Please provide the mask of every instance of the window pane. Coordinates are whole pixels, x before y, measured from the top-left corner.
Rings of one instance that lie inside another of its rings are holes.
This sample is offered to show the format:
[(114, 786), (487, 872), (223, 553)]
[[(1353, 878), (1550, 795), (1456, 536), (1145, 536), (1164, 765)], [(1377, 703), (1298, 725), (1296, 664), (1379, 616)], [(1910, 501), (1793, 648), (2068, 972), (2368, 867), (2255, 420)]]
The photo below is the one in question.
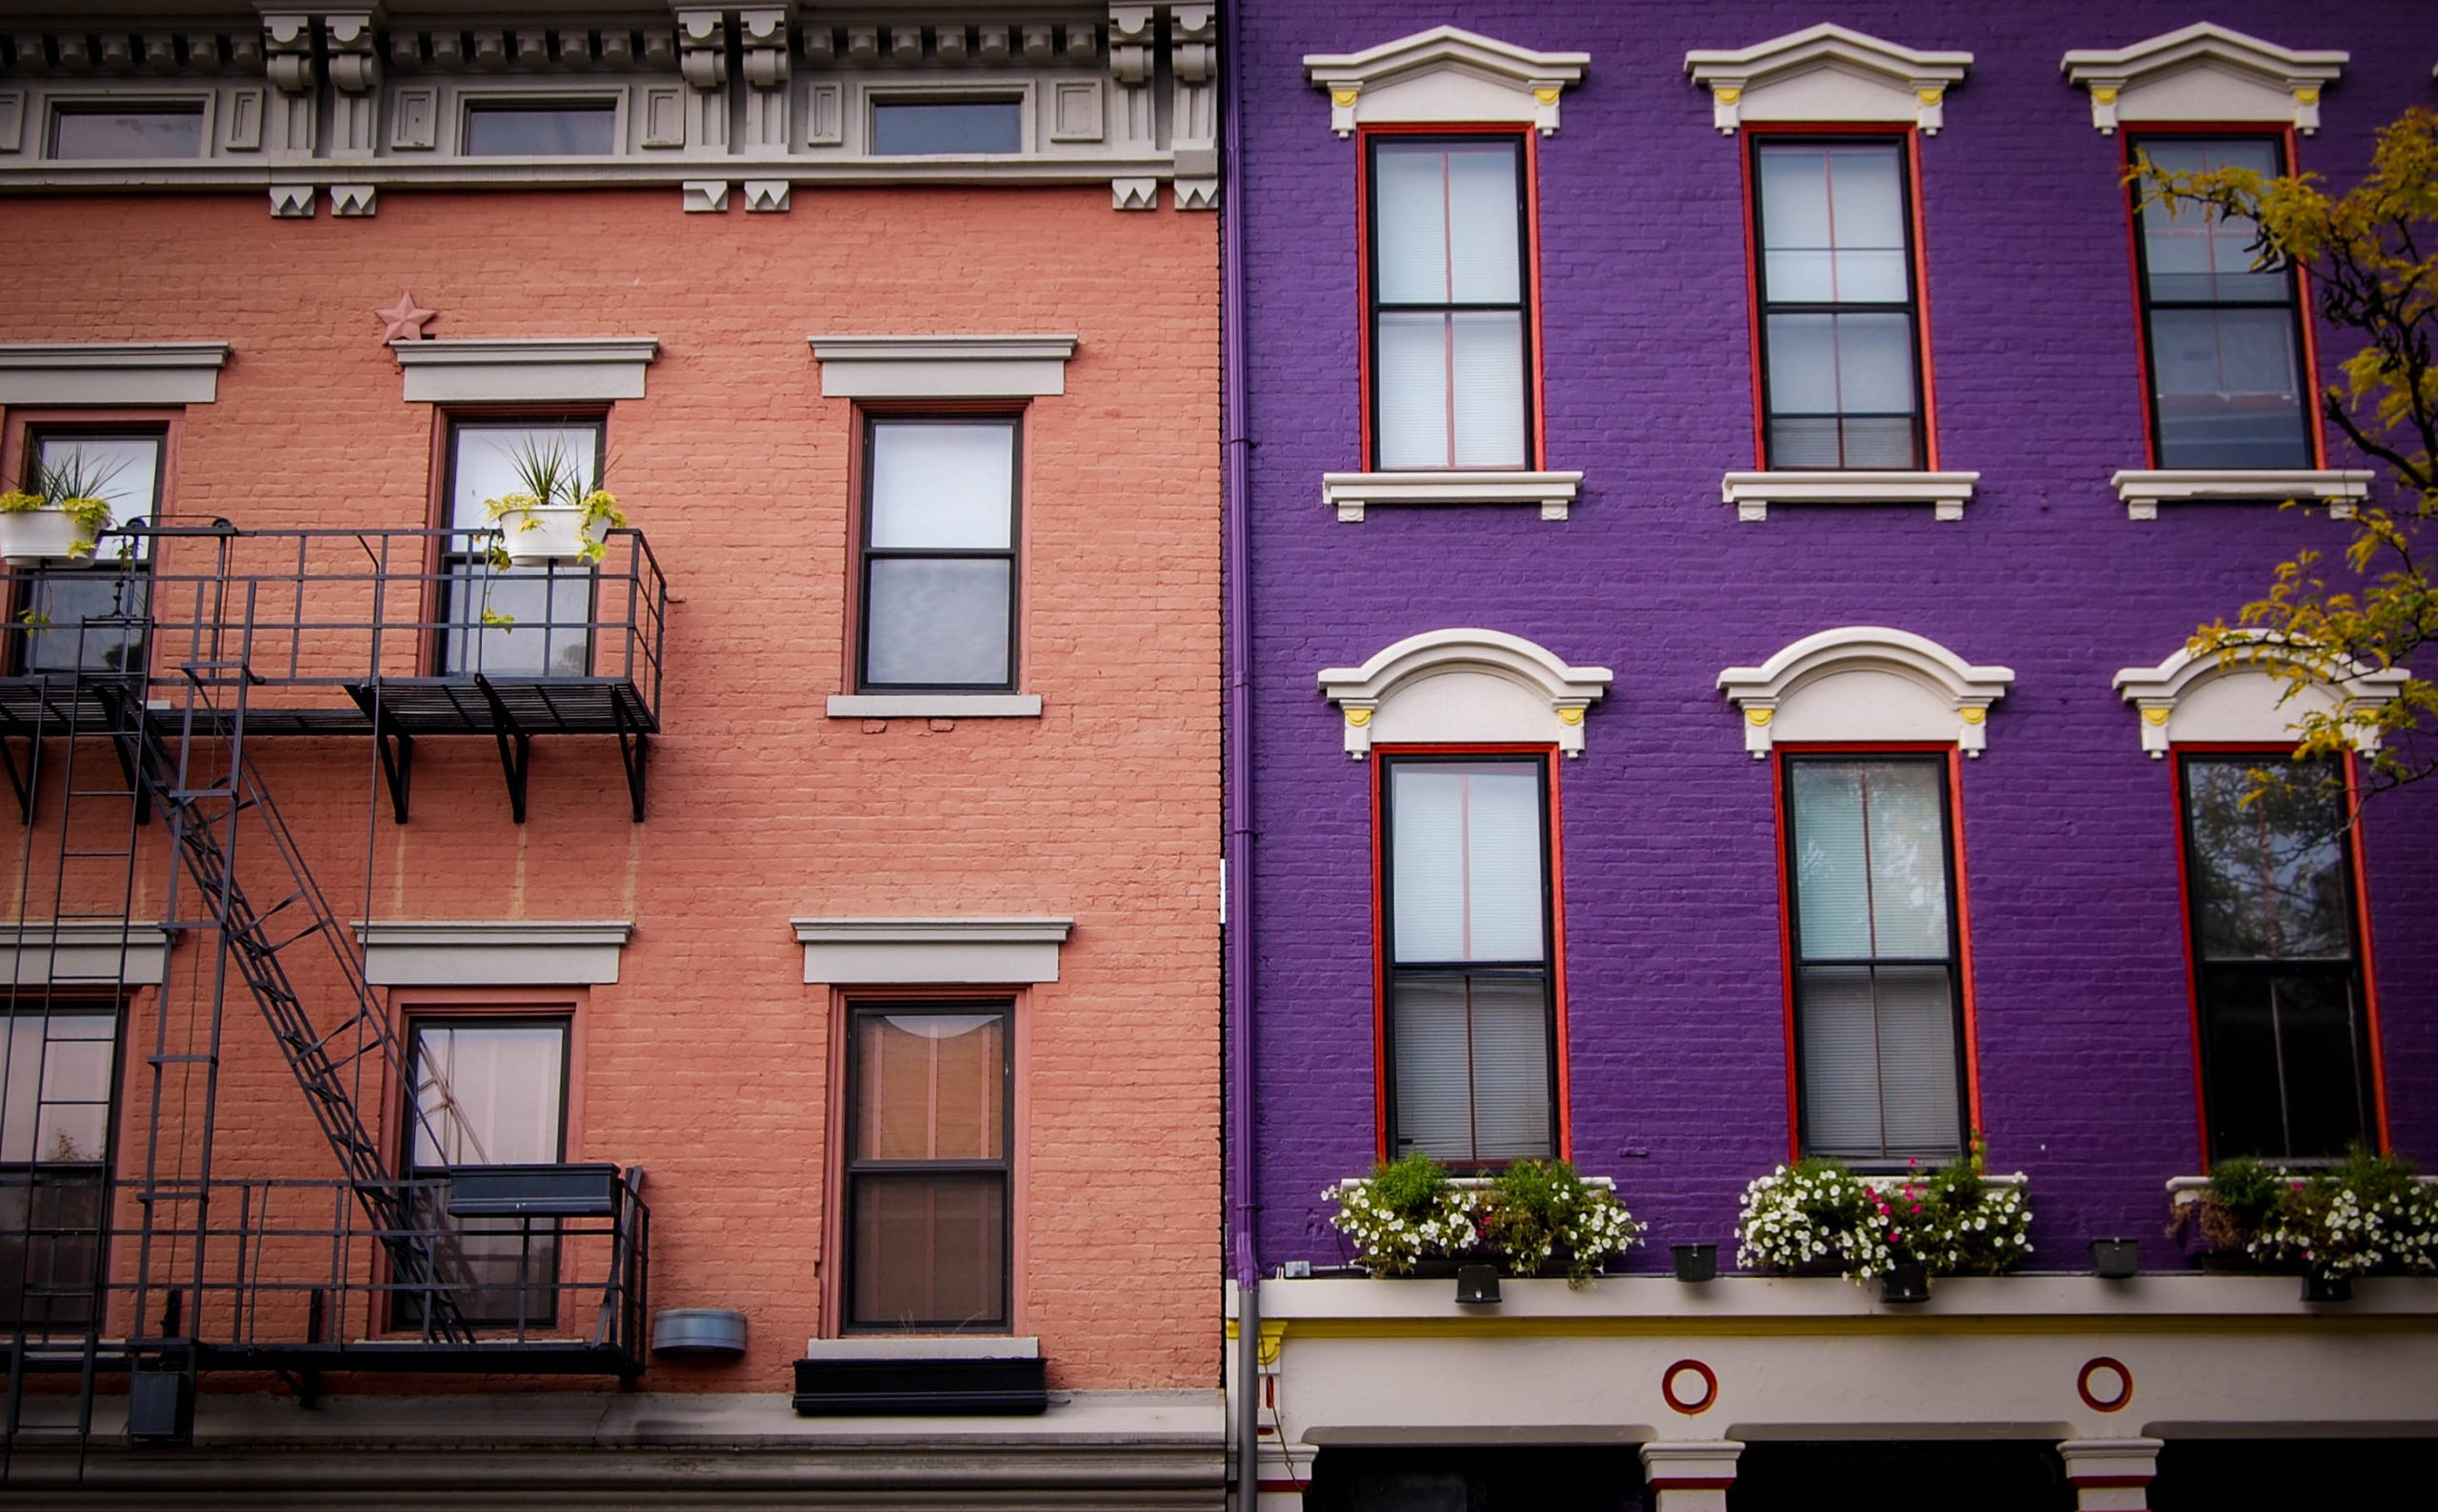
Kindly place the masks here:
[(998, 1325), (1007, 1320), (1006, 1178), (998, 1173), (910, 1174), (862, 1174), (853, 1178), (850, 1322), (856, 1324), (949, 1327)]
[(2191, 887), (2201, 953), (2206, 960), (2349, 960), (2352, 956), (2349, 882), (2342, 828), (2342, 805), (2327, 763), (2311, 763), (2297, 770), (2278, 771), (2259, 798), (2247, 805), (2251, 761), (2185, 759)]
[(857, 1160), (998, 1159), (1005, 1154), (1006, 1016), (1002, 1014), (858, 1014), (852, 1052), (856, 1058), (853, 1156)]
[(1828, 415), (1837, 409), (1838, 380), (1835, 316), (1826, 313), (1777, 313), (1767, 318), (1769, 399), (1771, 411)]
[(2151, 352), (2162, 466), (2248, 468), (2308, 468), (2311, 461), (2305, 399), (2291, 317), (2287, 309), (2155, 309), (2150, 316)]
[(1517, 150), (1508, 143), (1447, 147), (1448, 195), (1452, 304), (1520, 303), (1522, 238)]
[(1525, 374), (1523, 316), (1519, 313), (1472, 311), (1451, 315), (1449, 353), (1455, 428), (1455, 466), (1471, 468), (1520, 467), (1526, 462), (1524, 398)]
[(872, 428), (869, 466), (872, 469), (870, 544), (875, 548), (1003, 549), (1011, 547), (1015, 427), (1004, 421), (969, 424), (876, 424)]
[(1913, 408), (1913, 367), (1910, 319), (1903, 314), (1840, 313), (1831, 317), (1835, 329), (1839, 401), (1836, 408), (1848, 412), (1909, 413)]
[[(590, 627), (593, 580), (585, 568), (512, 568), (498, 571), (480, 559), (453, 562), (450, 567), (450, 612), (444, 654), (447, 671), (457, 674), (581, 677), (590, 673)], [(510, 622), (485, 624), (485, 609)]]
[(0, 1020), (7, 1033), (0, 1040), (0, 1162), (100, 1162), (106, 1154), (117, 1023), (113, 1014), (25, 1013)]
[(1433, 144), (1381, 141), (1373, 146), (1374, 196), (1373, 202), (1377, 300), (1390, 304), (1442, 304), (1450, 302), (1450, 250), (1448, 233), (1449, 182), (1448, 149)]
[(1377, 394), (1377, 464), (1383, 468), (1445, 468), (1454, 465), (1450, 445), (1449, 348), (1452, 339), (1449, 316), (1434, 313), (1383, 312), (1377, 318), (1374, 382)]
[(610, 104), (571, 106), (526, 107), (474, 106), (468, 110), (465, 152), (469, 155), (548, 156), (579, 155), (609, 155), (617, 151), (615, 109)]
[(1807, 960), (1869, 957), (1945, 959), (1948, 953), (1948, 865), (1939, 777), (1928, 764), (1799, 761), (1790, 778), (1800, 945)]
[(2351, 1143), (2368, 1138), (2372, 1115), (2362, 1021), (2348, 971), (2221, 966), (2204, 967), (2203, 980), (2207, 1096), (2214, 1156), (2257, 1155), (2270, 1158), (2315, 1159), (2341, 1156)]
[(1021, 150), (1021, 106), (1017, 100), (949, 102), (922, 101), (877, 101), (872, 109), (872, 152), (882, 155), (1013, 153)]
[(1807, 1150), (1866, 1158), (1947, 1155), (1961, 1146), (1961, 1120), (1955, 1021), (1948, 971), (1943, 966), (1809, 965), (1799, 968), (1797, 978), (1804, 1126)]
[(1546, 957), (1542, 901), (1545, 880), (1539, 776), (1529, 763), (1407, 763), (1389, 766), (1394, 956), (1404, 963), (1468, 961), (1540, 962)]
[[(2256, 223), (2246, 217), (2222, 215), (2214, 209), (2153, 200), (2141, 206), (2144, 260), (2151, 298), (2169, 302), (2288, 302), (2291, 285), (2282, 265), (2254, 269)], [(2274, 141), (2263, 139), (2149, 139), (2137, 145), (2160, 169), (2181, 172), (2204, 172), (2240, 167), (2270, 178), (2278, 172), (2280, 153)]]
[(923, 686), (1004, 686), (1012, 680), (1009, 655), (1011, 564), (1006, 560), (877, 558), (869, 562), (867, 617), (866, 681), (870, 684)]
[(114, 524), (153, 515), (156, 507), (161, 438), (157, 435), (128, 437), (57, 435), (42, 437), (39, 448), (41, 468), (78, 475), (88, 496), (98, 497), (109, 503)]
[(0, 1172), (0, 1326), (34, 1330), (82, 1327), (93, 1318), (93, 1287), (98, 1279), (105, 1182), (99, 1171), (50, 1168)]
[(561, 1157), (561, 1098), (565, 1029), (557, 1025), (504, 1026), (469, 1023), (418, 1025), (414, 1037), (417, 1110), (413, 1163), (418, 1167), (557, 1162)]
[(1398, 1154), (1419, 1149), (1449, 1160), (1501, 1160), (1550, 1154), (1549, 1056), (1546, 980), (1410, 974), (1399, 976), (1390, 986)]
[[(570, 467), (579, 495), (600, 482), (598, 459), (600, 431), (593, 426), (547, 425), (524, 427), (459, 426), (453, 432), (455, 453), (450, 515), (451, 527), (468, 532), (488, 532), (493, 528), (486, 501), (529, 490), (517, 472), (519, 460), (530, 456), (547, 459), (555, 451)], [(462, 540), (453, 544), (457, 550), (471, 550), (475, 543)]]
[(101, 160), (149, 158), (197, 158), (203, 154), (202, 111), (199, 107), (164, 109), (63, 109), (54, 117), (51, 157), (69, 160)]
[(1907, 299), (1906, 231), (1902, 194), (1903, 163), (1898, 148), (1878, 146), (1771, 147), (1759, 151), (1765, 299), (1784, 303), (1901, 303)]
[(149, 586), (146, 576), (106, 564), (100, 567), (46, 569), (34, 572), (30, 579), (30, 607), (34, 617), (23, 629), (29, 671), (130, 672), (141, 666), (145, 607)]
[(1469, 311), (1447, 314), (1390, 311), (1378, 315), (1374, 381), (1380, 397), (1377, 445), (1382, 468), (1516, 467), (1526, 462), (1524, 327), (1521, 313)]

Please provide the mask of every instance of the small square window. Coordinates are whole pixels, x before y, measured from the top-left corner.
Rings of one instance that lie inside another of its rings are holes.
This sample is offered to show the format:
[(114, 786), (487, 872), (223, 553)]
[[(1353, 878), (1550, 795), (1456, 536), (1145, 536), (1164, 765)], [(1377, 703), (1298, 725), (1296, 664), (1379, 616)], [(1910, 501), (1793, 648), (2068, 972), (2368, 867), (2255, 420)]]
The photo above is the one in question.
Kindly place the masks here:
[(50, 156), (62, 160), (196, 159), (203, 155), (203, 107), (199, 104), (167, 104), (158, 106), (107, 107), (63, 106), (54, 113)]
[(868, 424), (858, 684), (866, 691), (1006, 691), (1014, 687), (1015, 527), (1020, 426), (1015, 418), (875, 418)]
[(566, 104), (470, 105), (467, 110), (464, 153), (470, 156), (569, 156), (610, 155), (617, 152), (615, 107), (607, 103), (589, 102)]
[(871, 152), (884, 155), (1009, 154), (1021, 151), (1021, 101), (1013, 99), (944, 101), (909, 99), (873, 101), (872, 111)]

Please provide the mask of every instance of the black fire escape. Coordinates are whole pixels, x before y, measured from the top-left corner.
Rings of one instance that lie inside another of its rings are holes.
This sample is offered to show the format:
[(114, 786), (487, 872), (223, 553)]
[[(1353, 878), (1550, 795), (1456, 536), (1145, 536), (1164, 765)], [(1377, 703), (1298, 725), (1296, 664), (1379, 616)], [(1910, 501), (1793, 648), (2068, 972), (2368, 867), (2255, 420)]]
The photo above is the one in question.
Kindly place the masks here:
[[(648, 746), (659, 727), (666, 584), (640, 532), (612, 531), (600, 563), (545, 567), (547, 621), (521, 623), (484, 611), (480, 574), (447, 566), (448, 531), (244, 530), (214, 524), (140, 526), (103, 537), (97, 565), (40, 569), (77, 575), (79, 604), (101, 607), (66, 625), (30, 613), (0, 633), (0, 757), (24, 829), (1, 1054), (44, 1058), (0, 1084), (0, 1125), (51, 1117), (43, 1099), (53, 1025), (96, 1004), (124, 1019), (125, 1056), (143, 1064), (97, 1152), (38, 1128), (24, 1161), (0, 1146), (0, 1334), (7, 1375), (0, 1427), (9, 1454), (30, 1436), (83, 1446), (118, 1426), (97, 1404), (123, 1390), (130, 1440), (176, 1442), (190, 1437), (197, 1377), (211, 1370), (275, 1371), (310, 1402), (326, 1373), (395, 1370), (595, 1374), (631, 1380), (643, 1364), (649, 1222), (639, 1170), (608, 1165), (472, 1166), (406, 1177), (403, 1149), (424, 1117), (406, 1046), (263, 773), (264, 745), (367, 737), (376, 805), (405, 826), (418, 744), (465, 737), (497, 747), (513, 821), (522, 824), (534, 741), (562, 735), (614, 738), (632, 817), (644, 818)], [(305, 1179), (293, 1149), (228, 1147), (217, 1140), (226, 1036), (252, 1032), (226, 1013), (232, 991), (251, 1000), (311, 1113), (336, 1175)], [(468, 1253), (468, 1228), (518, 1252), (505, 1314), (496, 1266)], [(39, 1044), (10, 1026), (29, 1016), (45, 1026)], [(365, 817), (368, 880), (379, 813)], [(159, 922), (130, 922), (155, 898)]]

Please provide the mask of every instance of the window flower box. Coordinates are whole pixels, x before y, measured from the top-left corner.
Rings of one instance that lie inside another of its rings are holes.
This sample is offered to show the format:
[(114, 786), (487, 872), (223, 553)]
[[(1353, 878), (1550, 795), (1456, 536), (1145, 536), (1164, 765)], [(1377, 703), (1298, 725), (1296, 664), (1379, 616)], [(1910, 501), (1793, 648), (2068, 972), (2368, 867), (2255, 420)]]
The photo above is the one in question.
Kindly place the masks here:
[(2028, 1235), (2032, 1217), (2021, 1176), (1991, 1178), (1985, 1173), (1982, 1144), (1976, 1137), (1968, 1154), (1926, 1176), (1863, 1177), (1831, 1159), (1813, 1157), (1782, 1166), (1749, 1184), (1738, 1223), (1738, 1265), (1803, 1275), (1829, 1265), (1858, 1285), (1880, 1280), (1888, 1302), (1924, 1301), (1930, 1276), (1971, 1272), (1997, 1274), (2011, 1268), (2032, 1250)]
[(2203, 1269), (2299, 1273), (2306, 1277), (2305, 1301), (2331, 1301), (2354, 1276), (2438, 1274), (2438, 1182), (2418, 1175), (2412, 1164), (2400, 1155), (2379, 1155), (2358, 1148), (2342, 1163), (2316, 1169), (2285, 1168), (2244, 1157), (2220, 1162), (2208, 1179), (2179, 1178), (2168, 1183), (2172, 1215), (2169, 1228)]
[(1463, 1264), (1495, 1263), (1509, 1275), (1561, 1277), (1580, 1286), (1604, 1270), (1609, 1262), (1639, 1242), (1641, 1226), (1615, 1198), (1612, 1180), (1580, 1177), (1566, 1161), (1519, 1160), (1493, 1177), (1454, 1178), (1427, 1155), (1417, 1154), (1376, 1166), (1369, 1178), (1349, 1179), (1324, 1189), (1323, 1196), (1339, 1205), (1329, 1222), (1355, 1243), (1359, 1262), (1375, 1276), (1448, 1275)]

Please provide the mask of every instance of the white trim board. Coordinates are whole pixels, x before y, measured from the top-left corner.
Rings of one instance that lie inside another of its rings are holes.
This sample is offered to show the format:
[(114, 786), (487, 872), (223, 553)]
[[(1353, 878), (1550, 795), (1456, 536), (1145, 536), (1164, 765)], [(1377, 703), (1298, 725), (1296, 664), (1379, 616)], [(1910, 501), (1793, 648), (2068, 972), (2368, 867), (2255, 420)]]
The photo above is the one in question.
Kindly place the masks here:
[(804, 951), (804, 982), (838, 985), (1016, 985), (1058, 982), (1061, 949), (1074, 926), (1071, 917), (1036, 916), (987, 918), (800, 918), (790, 922)]
[(2291, 500), (2327, 504), (2330, 519), (2351, 519), (2357, 504), (2367, 499), (2374, 473), (2366, 469), (2121, 469), (2108, 479), (2132, 521), (2155, 520), (2162, 503), (2249, 502), (2277, 504)]
[(1361, 523), (1369, 507), (1389, 505), (1529, 504), (1537, 506), (1544, 520), (1566, 521), (1584, 475), (1581, 471), (1481, 470), (1335, 472), (1322, 474), (1323, 504), (1334, 507), (1341, 523)]
[(660, 343), (653, 337), (460, 339), (390, 342), (404, 375), (404, 399), (408, 402), (460, 403), (497, 402), (590, 402), (643, 398), (646, 391), (646, 368), (656, 358)]
[(1074, 335), (816, 335), (807, 338), (820, 368), (822, 396), (864, 399), (1040, 397), (1065, 394), (1065, 368), (1079, 343)]
[(621, 951), (634, 929), (631, 921), (357, 921), (352, 927), (364, 948), (366, 981), (372, 985), (456, 985), (463, 986), (576, 985), (617, 983)]
[(1783, 470), (1729, 472), (1722, 476), (1722, 501), (1736, 506), (1740, 522), (1766, 521), (1770, 504), (1895, 505), (1931, 504), (1935, 521), (1959, 522), (1981, 476), (1977, 471), (1876, 470)]
[(216, 380), (232, 348), (221, 340), (128, 343), (23, 343), (0, 345), (0, 406), (110, 405), (116, 406), (210, 404), (216, 401)]
[(173, 934), (156, 922), (130, 920), (123, 924), (106, 921), (38, 921), (0, 925), (0, 978), (16, 986), (75, 986), (158, 985), (164, 981)]

